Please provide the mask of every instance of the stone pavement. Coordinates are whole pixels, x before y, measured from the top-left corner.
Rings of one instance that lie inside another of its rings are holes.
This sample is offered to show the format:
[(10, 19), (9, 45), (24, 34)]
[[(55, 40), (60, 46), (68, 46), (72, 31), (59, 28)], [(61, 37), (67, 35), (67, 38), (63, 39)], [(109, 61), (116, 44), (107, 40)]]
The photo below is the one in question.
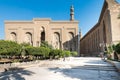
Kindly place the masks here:
[(76, 58), (70, 57), (72, 58), (67, 58), (66, 61), (60, 60), (55, 60), (51, 61), (47, 60), (48, 61), (43, 61), (41, 65), (41, 63), (37, 64), (35, 66), (24, 68), (26, 69), (19, 69), (12, 71), (4, 72), (0, 73), (0, 80), (120, 80), (120, 73), (118, 73), (115, 67), (108, 63), (103, 61), (99, 58), (84, 57)]
[(120, 73), (120, 62), (108, 60), (106, 61), (108, 62), (115, 66)]

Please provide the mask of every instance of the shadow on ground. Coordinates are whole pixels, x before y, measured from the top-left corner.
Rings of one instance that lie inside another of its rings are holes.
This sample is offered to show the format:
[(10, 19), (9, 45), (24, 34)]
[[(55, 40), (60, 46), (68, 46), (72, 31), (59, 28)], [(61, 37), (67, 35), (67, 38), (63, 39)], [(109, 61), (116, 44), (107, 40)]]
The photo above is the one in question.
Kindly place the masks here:
[(22, 68), (12, 68), (4, 72), (0, 73), (0, 80), (25, 80), (25, 78), (21, 76), (24, 75), (30, 75), (35, 74), (33, 72), (26, 70), (25, 70)]
[(73, 79), (74, 80), (74, 79), (77, 80), (97, 80), (98, 78), (98, 76), (94, 76), (97, 72), (94, 70), (90, 70), (80, 69), (80, 67), (75, 67), (73, 68), (61, 68), (63, 69), (59, 68), (49, 68), (49, 70), (54, 71), (54, 73), (58, 74), (61, 73), (66, 77), (69, 77)]
[[(81, 66), (71, 66), (71, 68), (58, 68), (60, 67), (53, 68), (49, 68), (49, 70), (50, 70), (57, 74), (61, 73), (62, 74), (66, 77), (69, 77), (73, 79), (74, 80), (74, 79), (77, 80), (99, 80), (100, 77), (100, 80), (119, 80), (120, 78), (119, 76), (120, 74), (116, 72), (116, 69), (112, 66), (111, 66), (106, 62), (104, 62), (100, 60), (101, 61), (97, 60), (99, 61), (92, 60), (84, 62), (88, 64)], [(112, 78), (111, 76), (112, 74)]]

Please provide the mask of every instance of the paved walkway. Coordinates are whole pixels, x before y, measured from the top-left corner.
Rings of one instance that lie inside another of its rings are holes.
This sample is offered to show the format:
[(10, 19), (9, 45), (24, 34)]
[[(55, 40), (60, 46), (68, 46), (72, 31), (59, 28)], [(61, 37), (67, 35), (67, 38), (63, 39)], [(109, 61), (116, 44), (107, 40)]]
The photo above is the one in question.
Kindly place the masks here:
[(106, 62), (103, 61), (99, 58), (92, 58), (84, 57), (86, 58), (81, 57), (79, 58), (67, 58), (66, 61), (61, 60), (49, 61), (42, 61), (41, 63), (37, 64), (36, 65), (31, 67), (27, 66), (26, 67), (25, 69), (19, 69), (12, 71), (11, 71), (0, 73), (0, 80), (120, 80), (120, 73), (117, 72), (115, 67), (114, 67)]

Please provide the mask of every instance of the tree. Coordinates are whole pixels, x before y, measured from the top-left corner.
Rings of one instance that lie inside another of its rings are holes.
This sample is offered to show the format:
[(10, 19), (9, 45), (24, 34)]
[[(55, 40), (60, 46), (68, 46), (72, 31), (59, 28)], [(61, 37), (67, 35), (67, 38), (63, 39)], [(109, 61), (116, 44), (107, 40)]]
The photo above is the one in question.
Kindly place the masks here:
[(21, 47), (18, 43), (12, 41), (8, 41), (0, 40), (0, 55), (4, 55), (8, 56), (6, 55), (11, 56), (17, 55), (15, 56), (20, 55), (20, 51)]

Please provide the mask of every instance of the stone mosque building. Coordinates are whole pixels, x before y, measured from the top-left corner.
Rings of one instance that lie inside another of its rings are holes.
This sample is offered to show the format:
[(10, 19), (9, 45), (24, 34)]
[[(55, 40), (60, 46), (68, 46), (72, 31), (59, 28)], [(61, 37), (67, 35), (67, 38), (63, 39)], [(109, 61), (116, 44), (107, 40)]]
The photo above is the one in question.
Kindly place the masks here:
[(111, 46), (109, 45), (115, 44), (119, 42), (120, 42), (120, 4), (115, 0), (105, 0), (103, 6), (98, 22), (92, 29), (88, 31), (86, 35), (83, 37), (82, 38), (80, 41), (80, 55), (83, 56), (98, 56), (100, 52), (103, 52), (104, 51), (106, 46)]
[(40, 45), (42, 41), (46, 41), (50, 44), (55, 48), (59, 49), (63, 49), (73, 51), (78, 51), (78, 24), (79, 22), (75, 20), (74, 19), (74, 8), (75, 7), (71, 6), (70, 11), (70, 20), (66, 21), (54, 21), (50, 19), (46, 18), (34, 18), (33, 20), (29, 21), (5, 21), (5, 39), (8, 40), (17, 41), (15, 42), (21, 43), (25, 42), (31, 44), (33, 46), (40, 46)]

